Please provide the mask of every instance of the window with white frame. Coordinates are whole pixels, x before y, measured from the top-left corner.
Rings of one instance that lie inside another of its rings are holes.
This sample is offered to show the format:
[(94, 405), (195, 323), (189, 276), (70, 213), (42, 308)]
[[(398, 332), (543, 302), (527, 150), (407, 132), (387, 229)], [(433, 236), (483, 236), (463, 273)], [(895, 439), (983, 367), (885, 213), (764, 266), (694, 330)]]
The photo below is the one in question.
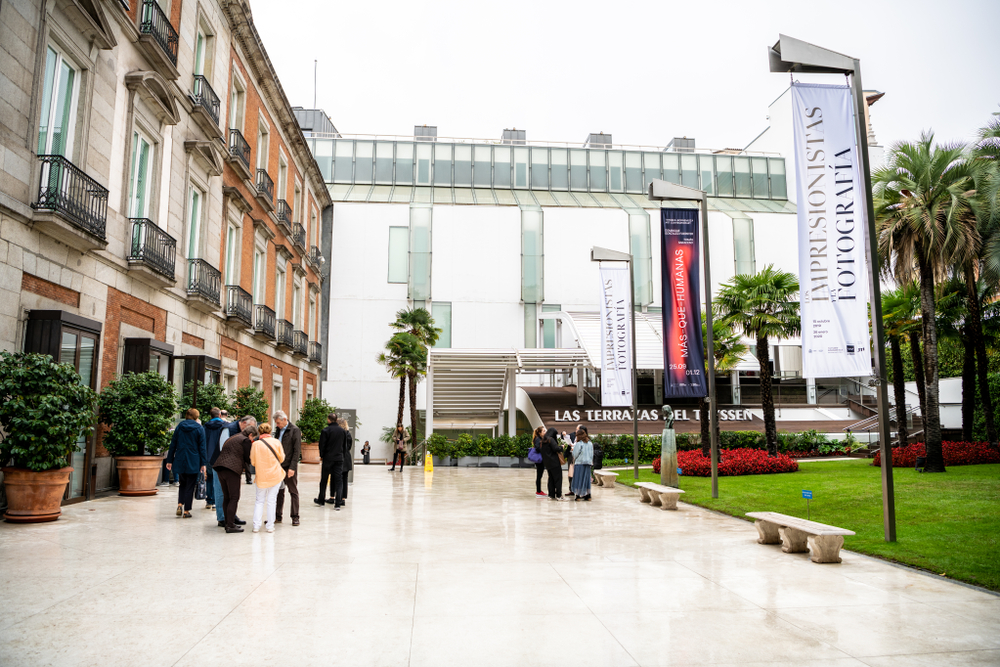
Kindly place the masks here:
[(225, 273), (224, 277), (226, 285), (235, 285), (239, 284), (240, 247), (240, 226), (231, 220), (227, 226), (226, 243)]
[(319, 247), (318, 236), (318, 227), (319, 227), (316, 213), (314, 208), (311, 207), (310, 214), (310, 236), (312, 239), (312, 245)]
[(230, 93), (229, 118), (229, 127), (233, 129), (237, 129), (242, 135), (244, 126), (244, 120), (246, 97), (246, 87), (238, 73), (237, 73), (235, 63), (233, 69), (232, 85)]
[(265, 120), (261, 117), (258, 123), (257, 156), (257, 168), (267, 170), (269, 155), (269, 128)]
[(256, 304), (265, 304), (265, 297), (264, 293), (265, 283), (264, 277), (266, 268), (266, 245), (262, 245), (259, 241), (255, 244), (252, 269), (253, 269), (252, 287), (253, 293), (253, 302)]
[(285, 319), (285, 301), (286, 279), (285, 263), (283, 259), (279, 258), (279, 265), (277, 269), (275, 280), (275, 308), (276, 318), (279, 320)]
[(203, 190), (196, 185), (192, 184), (189, 189), (188, 208), (188, 230), (187, 257), (190, 259), (196, 259), (200, 257), (202, 241), (202, 227), (203, 211), (205, 200), (205, 194)]
[(310, 295), (309, 304), (309, 314), (311, 322), (311, 327), (310, 325), (311, 332), (310, 339), (316, 342), (319, 338), (319, 324), (318, 311), (316, 307), (317, 303), (314, 296)]
[(302, 223), (305, 219), (302, 212), (302, 193), (301, 186), (297, 178), (294, 186), (293, 205), (293, 218), (294, 222)]
[(43, 83), (42, 100), (39, 118), (39, 131), (37, 147), (37, 155), (58, 155), (71, 158), (79, 92), (80, 72), (56, 47), (49, 45), (46, 51), (45, 69)]
[(295, 278), (293, 288), (293, 325), (295, 329), (300, 330), (303, 328), (302, 323), (302, 291), (300, 279)]
[(298, 420), (298, 393), (296, 389), (290, 389), (290, 399), (288, 415), (290, 421), (295, 422)]
[(128, 212), (128, 218), (149, 218), (152, 172), (152, 166), (154, 155), (154, 146), (152, 141), (142, 130), (134, 129), (132, 139), (132, 153), (130, 166)]
[(273, 384), (272, 391), (271, 412), (273, 413), (282, 410), (282, 384)]
[(277, 185), (276, 195), (277, 199), (283, 200), (287, 198), (287, 186), (288, 168), (287, 161), (282, 150), (279, 153), (279, 161)]

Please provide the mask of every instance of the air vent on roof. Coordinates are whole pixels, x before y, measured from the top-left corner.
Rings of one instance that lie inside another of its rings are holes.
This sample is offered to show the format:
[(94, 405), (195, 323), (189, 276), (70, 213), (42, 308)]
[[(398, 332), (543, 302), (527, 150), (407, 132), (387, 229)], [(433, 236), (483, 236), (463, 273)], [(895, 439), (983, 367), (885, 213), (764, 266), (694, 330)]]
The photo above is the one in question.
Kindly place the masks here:
[(414, 126), (414, 136), (416, 141), (425, 141), (436, 142), (437, 138), (437, 126), (421, 125), (423, 126)]
[(674, 137), (666, 147), (665, 152), (695, 152), (695, 139), (686, 137), (680, 138)]
[(612, 135), (601, 132), (599, 133), (592, 133), (588, 135), (588, 138), (583, 147), (602, 148), (610, 148), (612, 144)]
[(526, 142), (526, 130), (508, 129), (504, 129), (502, 135), (502, 144), (524, 145)]

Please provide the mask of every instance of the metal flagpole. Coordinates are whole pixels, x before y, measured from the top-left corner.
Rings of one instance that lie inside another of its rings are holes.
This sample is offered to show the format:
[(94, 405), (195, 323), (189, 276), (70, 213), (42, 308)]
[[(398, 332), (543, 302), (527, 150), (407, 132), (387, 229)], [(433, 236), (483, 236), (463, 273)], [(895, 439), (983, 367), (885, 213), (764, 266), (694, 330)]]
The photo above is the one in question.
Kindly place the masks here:
[(639, 456), (638, 427), (637, 417), (638, 407), (637, 376), (637, 349), (635, 314), (634, 256), (630, 255), (628, 260), (630, 279), (630, 299), (631, 313), (630, 311), (632, 346), (632, 387), (633, 409), (632, 413), (633, 431), (634, 475), (634, 480), (639, 478), (639, 467), (638, 460)]
[[(710, 422), (711, 465), (711, 476), (712, 498), (718, 498), (718, 472), (719, 450), (717, 397), (715, 383), (714, 339), (712, 301), (712, 285), (710, 265), (709, 235), (707, 197), (703, 191), (701, 201), (701, 210), (703, 237), (703, 255), (705, 287), (706, 319), (706, 326), (707, 334), (706, 338), (708, 373), (707, 381), (709, 418)], [(707, 417), (703, 414), (702, 419)]]

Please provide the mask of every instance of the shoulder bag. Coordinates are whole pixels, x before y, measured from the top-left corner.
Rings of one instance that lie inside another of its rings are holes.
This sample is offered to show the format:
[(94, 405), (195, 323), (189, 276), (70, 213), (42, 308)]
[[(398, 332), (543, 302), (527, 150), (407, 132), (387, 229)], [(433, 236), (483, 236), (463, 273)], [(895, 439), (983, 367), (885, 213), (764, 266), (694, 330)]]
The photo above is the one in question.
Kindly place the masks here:
[[(275, 458), (279, 464), (279, 468), (281, 468), (284, 472), (283, 466), (283, 462), (278, 456), (274, 449), (267, 443), (265, 439), (261, 439), (261, 441), (269, 450)], [(285, 489), (285, 479), (283, 478), (280, 485), (279, 489)]]

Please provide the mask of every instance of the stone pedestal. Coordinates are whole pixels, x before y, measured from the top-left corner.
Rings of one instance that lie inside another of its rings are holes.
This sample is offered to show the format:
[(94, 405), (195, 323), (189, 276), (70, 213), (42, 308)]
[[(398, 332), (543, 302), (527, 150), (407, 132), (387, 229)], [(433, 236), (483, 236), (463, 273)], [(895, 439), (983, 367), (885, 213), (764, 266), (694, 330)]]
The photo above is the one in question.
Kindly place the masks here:
[(676, 435), (674, 429), (664, 429), (661, 440), (661, 466), (660, 473), (662, 485), (676, 488), (680, 486), (677, 473), (677, 454)]

